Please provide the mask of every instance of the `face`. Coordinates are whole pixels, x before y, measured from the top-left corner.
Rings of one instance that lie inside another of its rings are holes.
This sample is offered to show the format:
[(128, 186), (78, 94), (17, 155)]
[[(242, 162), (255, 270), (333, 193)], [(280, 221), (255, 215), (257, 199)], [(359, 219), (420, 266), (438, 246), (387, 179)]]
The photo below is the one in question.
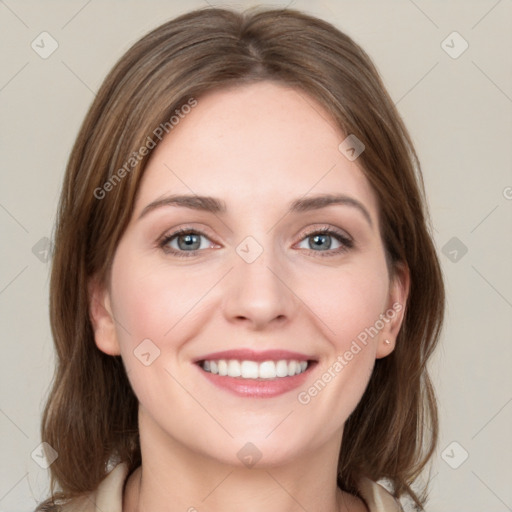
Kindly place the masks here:
[[(350, 161), (337, 148), (345, 138), (327, 112), (313, 99), (300, 91), (266, 82), (206, 94), (153, 151), (138, 192), (133, 215), (115, 253), (109, 286), (94, 288), (91, 312), (98, 348), (109, 354), (120, 354), (139, 403), (145, 428), (189, 452), (237, 465), (244, 463), (240, 449), (262, 453), (260, 464), (278, 464), (326, 446), (339, 444), (345, 421), (362, 397), (376, 359), (392, 352), (400, 324), (409, 282), (400, 271), (392, 280), (388, 274), (384, 247), (380, 236), (377, 197), (355, 161)], [(320, 196), (338, 197), (339, 202), (320, 201)], [(190, 197), (172, 202), (177, 195)]]

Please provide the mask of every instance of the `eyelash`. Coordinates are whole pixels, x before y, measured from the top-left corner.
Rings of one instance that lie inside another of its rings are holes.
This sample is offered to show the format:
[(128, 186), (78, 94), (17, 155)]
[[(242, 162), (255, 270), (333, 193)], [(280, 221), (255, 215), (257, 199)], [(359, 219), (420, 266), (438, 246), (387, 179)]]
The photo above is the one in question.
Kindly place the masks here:
[[(300, 241), (308, 238), (314, 235), (328, 235), (334, 237), (343, 246), (334, 250), (330, 249), (325, 251), (315, 251), (311, 249), (305, 249), (316, 254), (321, 257), (332, 257), (348, 251), (354, 247), (354, 241), (341, 232), (330, 227), (326, 226), (325, 227), (317, 228), (304, 234)], [(201, 236), (208, 238), (206, 234), (195, 229), (185, 227), (163, 236), (158, 243), (158, 247), (166, 253), (179, 257), (189, 257), (194, 256), (205, 249), (197, 249), (189, 251), (178, 251), (174, 249), (170, 249), (166, 247), (168, 243), (179, 235), (190, 234)]]

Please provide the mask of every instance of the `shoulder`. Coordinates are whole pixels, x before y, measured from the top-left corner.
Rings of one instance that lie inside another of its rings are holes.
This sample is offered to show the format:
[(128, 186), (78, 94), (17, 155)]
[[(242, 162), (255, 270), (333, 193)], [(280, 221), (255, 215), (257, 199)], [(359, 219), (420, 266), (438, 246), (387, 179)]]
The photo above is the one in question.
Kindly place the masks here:
[(381, 485), (367, 478), (363, 477), (358, 481), (358, 489), (368, 508), (369, 512), (403, 512), (403, 510), (397, 499), (393, 496)]
[(98, 510), (112, 512), (122, 512), (123, 490), (128, 471), (128, 467), (126, 463), (120, 463), (105, 477), (95, 491), (83, 496), (74, 499), (60, 508), (60, 512), (98, 512)]

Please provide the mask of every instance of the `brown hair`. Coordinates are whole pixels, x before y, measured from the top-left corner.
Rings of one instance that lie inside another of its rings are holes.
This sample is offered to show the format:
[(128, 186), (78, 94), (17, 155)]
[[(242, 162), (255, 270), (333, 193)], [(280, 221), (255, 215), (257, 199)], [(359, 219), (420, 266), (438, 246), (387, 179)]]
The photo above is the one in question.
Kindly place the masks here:
[[(438, 433), (436, 402), (426, 365), (439, 337), (444, 315), (444, 289), (441, 271), (428, 226), (428, 213), (419, 162), (409, 135), (370, 58), (352, 39), (326, 22), (292, 9), (252, 9), (243, 13), (217, 8), (206, 8), (187, 13), (158, 27), (133, 45), (108, 74), (86, 116), (70, 156), (62, 190), (55, 233), (50, 296), (50, 317), (57, 357), (56, 372), (42, 420), (42, 438), (59, 453), (50, 468), (52, 497), (39, 505), (38, 510), (58, 510), (57, 505), (94, 490), (106, 475), (109, 458), (127, 462), (131, 473), (141, 462), (137, 417), (138, 404), (119, 356), (109, 356), (97, 349), (89, 316), (88, 284), (93, 276), (107, 284), (114, 252), (132, 213), (135, 198), (149, 155), (139, 158), (120, 180), (112, 180), (128, 159), (154, 136), (154, 130), (190, 99), (215, 89), (269, 79), (296, 88), (316, 99), (331, 115), (345, 134), (353, 134), (366, 145), (357, 161), (379, 198), (381, 233), (392, 269), (399, 261), (409, 267), (411, 282), (404, 320), (392, 355), (377, 360), (368, 386), (358, 406), (345, 424), (338, 468), (338, 486), (356, 494), (356, 480), (363, 475), (375, 480), (387, 478), (396, 497), (409, 494), (419, 506), (426, 498), (418, 495), (410, 487), (433, 453)], [(109, 179), (112, 187), (99, 199), (99, 191)]]

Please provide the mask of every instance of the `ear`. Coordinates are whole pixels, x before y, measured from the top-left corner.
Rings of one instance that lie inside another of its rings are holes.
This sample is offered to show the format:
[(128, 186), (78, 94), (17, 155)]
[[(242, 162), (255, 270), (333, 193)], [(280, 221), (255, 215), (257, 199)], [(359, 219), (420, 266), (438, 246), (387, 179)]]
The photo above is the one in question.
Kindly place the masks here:
[(112, 311), (109, 292), (96, 276), (89, 280), (88, 286), (89, 312), (91, 322), (94, 332), (95, 342), (98, 348), (103, 352), (109, 355), (120, 355), (120, 350), (115, 327), (115, 320)]
[(387, 308), (381, 316), (384, 326), (381, 330), (377, 341), (378, 345), (376, 355), (376, 359), (385, 357), (392, 353), (395, 347), (397, 338), (405, 315), (406, 305), (409, 293), (410, 281), (410, 271), (406, 264), (400, 262), (395, 264), (395, 269), (390, 282)]

